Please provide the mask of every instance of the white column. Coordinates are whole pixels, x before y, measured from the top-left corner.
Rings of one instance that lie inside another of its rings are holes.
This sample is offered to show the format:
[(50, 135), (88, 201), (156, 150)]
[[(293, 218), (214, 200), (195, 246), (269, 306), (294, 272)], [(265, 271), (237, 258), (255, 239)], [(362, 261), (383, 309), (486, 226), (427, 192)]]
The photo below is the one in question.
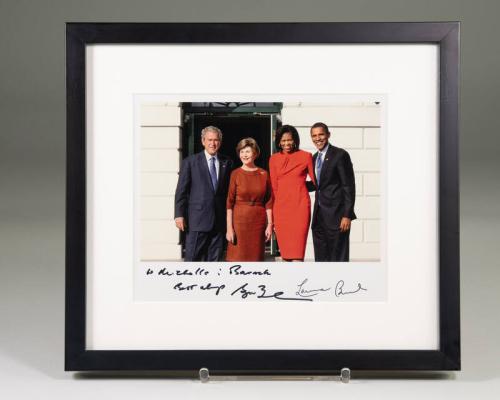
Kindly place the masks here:
[(174, 197), (182, 151), (181, 129), (182, 111), (179, 103), (149, 103), (141, 105), (140, 116), (141, 131), (140, 136), (141, 149), (140, 154), (140, 222), (141, 229), (140, 238), (140, 246), (141, 260), (181, 260), (181, 247), (179, 243), (179, 233), (174, 223)]

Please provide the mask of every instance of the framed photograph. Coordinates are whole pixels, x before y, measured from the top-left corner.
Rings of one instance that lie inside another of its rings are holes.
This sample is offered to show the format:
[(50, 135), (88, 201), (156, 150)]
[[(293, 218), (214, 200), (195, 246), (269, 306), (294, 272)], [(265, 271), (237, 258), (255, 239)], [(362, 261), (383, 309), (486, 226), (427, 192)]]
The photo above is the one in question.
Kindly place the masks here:
[(66, 244), (66, 370), (142, 370), (197, 371), (204, 367), (215, 373), (260, 374), (329, 374), (348, 367), (352, 370), (460, 370), (458, 130), (459, 22), (429, 23), (203, 23), (189, 24), (67, 23), (67, 209)]

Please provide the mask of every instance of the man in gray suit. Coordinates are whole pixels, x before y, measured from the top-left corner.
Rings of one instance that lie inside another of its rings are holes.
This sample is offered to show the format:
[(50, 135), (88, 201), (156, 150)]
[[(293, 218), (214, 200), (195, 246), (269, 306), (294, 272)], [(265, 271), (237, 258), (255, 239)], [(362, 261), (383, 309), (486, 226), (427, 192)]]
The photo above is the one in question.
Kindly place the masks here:
[(222, 141), (222, 133), (218, 127), (208, 126), (202, 130), (201, 139), (204, 150), (183, 160), (180, 171), (175, 196), (175, 223), (178, 229), (186, 233), (185, 252), (185, 261), (222, 261), (226, 224), (226, 201), (230, 175), (232, 168), (232, 160), (218, 152)]

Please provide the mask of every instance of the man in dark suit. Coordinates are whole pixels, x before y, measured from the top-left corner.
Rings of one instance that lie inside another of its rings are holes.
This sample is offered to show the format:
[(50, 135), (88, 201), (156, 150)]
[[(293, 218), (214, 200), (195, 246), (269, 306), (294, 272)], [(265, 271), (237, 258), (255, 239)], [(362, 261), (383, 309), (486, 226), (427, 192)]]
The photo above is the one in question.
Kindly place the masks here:
[(180, 171), (175, 196), (175, 223), (178, 229), (186, 233), (185, 250), (185, 261), (222, 261), (226, 223), (226, 201), (230, 175), (232, 168), (232, 160), (218, 153), (222, 140), (222, 133), (218, 127), (208, 126), (202, 130), (201, 139), (204, 148), (202, 152), (190, 156), (183, 160)]
[(313, 157), (315, 175), (318, 186), (316, 192), (311, 228), (312, 230), (315, 255), (315, 261), (349, 261), (349, 238), (351, 223), (356, 217), (354, 212), (355, 194), (355, 178), (352, 163), (348, 152), (329, 143), (330, 132), (326, 124), (319, 122), (313, 125), (310, 130), (311, 138), (318, 151)]

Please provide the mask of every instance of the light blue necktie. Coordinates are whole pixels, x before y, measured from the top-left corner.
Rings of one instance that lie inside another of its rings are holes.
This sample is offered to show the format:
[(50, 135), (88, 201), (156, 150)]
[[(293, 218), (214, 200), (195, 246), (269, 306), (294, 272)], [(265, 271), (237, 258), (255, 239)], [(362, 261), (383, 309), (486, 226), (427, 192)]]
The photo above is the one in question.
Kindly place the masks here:
[(322, 155), (323, 155), (320, 151), (319, 153), (316, 162), (316, 176), (317, 184), (319, 185), (321, 169), (322, 167)]
[(217, 174), (215, 164), (215, 157), (211, 157), (210, 162), (210, 174), (213, 187), (214, 191), (216, 190), (217, 186)]

